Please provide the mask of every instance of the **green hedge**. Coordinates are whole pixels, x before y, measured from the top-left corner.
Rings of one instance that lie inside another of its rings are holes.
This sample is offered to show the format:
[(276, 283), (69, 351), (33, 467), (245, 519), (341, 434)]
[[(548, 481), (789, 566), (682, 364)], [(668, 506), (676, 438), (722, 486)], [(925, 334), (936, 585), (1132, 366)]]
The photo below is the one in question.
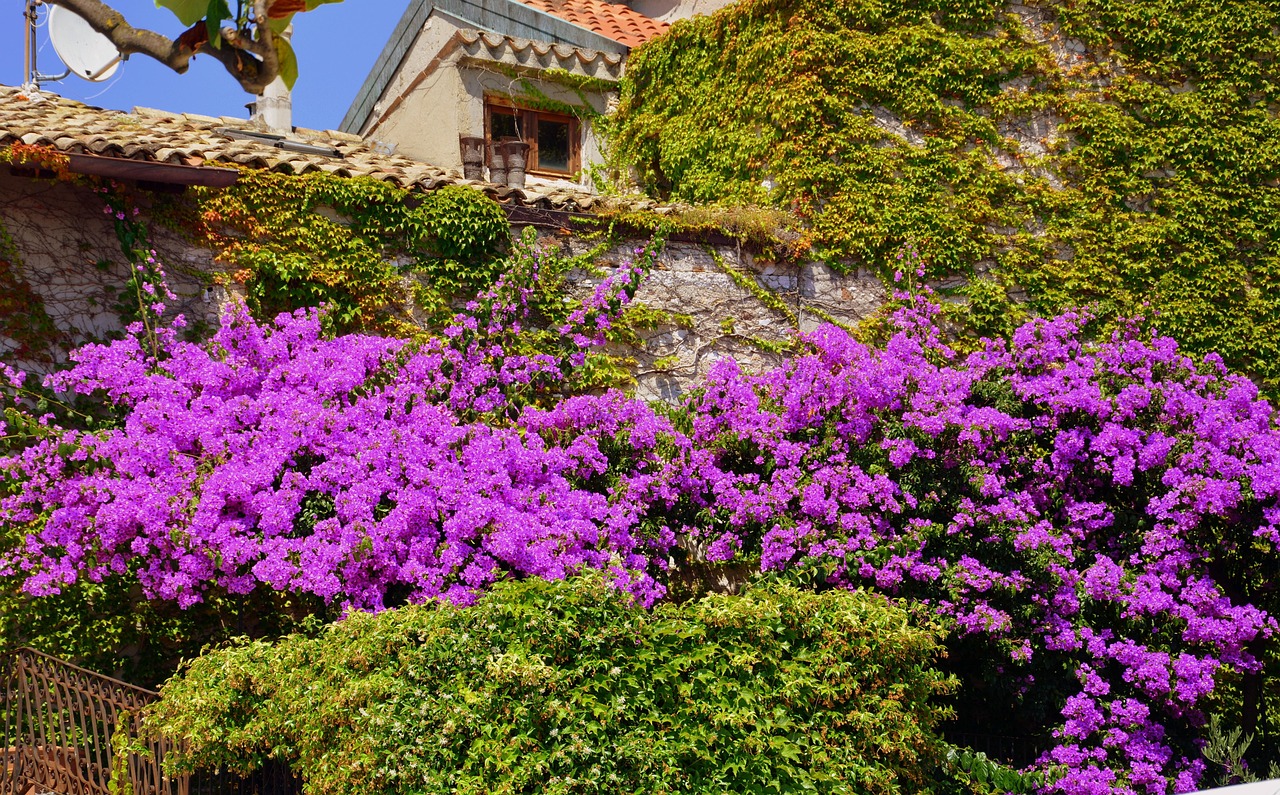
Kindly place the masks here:
[(314, 638), (294, 635), (275, 644), (254, 642), (207, 654), (166, 685), (148, 724), (155, 730), (186, 740), (187, 754), (177, 764), (251, 770), (269, 756), (290, 760), (313, 793), (753, 793), (762, 792), (888, 793), (925, 791), (946, 754), (935, 728), (948, 711), (933, 698), (954, 684), (931, 666), (940, 648), (939, 630), (878, 596), (840, 591), (817, 594), (777, 584), (647, 612), (631, 606), (597, 575), (564, 582), (503, 582), (471, 608), (415, 606), (346, 618)]

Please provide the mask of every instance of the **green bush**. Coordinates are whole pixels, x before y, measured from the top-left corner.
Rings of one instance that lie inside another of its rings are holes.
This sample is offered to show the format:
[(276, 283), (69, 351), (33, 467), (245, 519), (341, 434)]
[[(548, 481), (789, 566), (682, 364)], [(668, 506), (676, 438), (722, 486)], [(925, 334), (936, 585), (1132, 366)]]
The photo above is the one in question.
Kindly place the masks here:
[(462, 186), (445, 186), (426, 195), (419, 211), (429, 232), (429, 239), (425, 248), (427, 253), (452, 265), (457, 270), (452, 276), (457, 285), (456, 292), (479, 290), (489, 286), (501, 271), (502, 257), (510, 238), (510, 224), (501, 206), (478, 191)]
[(880, 596), (839, 591), (817, 594), (778, 584), (757, 586), (740, 596), (709, 596), (697, 602), (642, 611), (595, 575), (564, 582), (505, 582), (467, 609), (435, 604), (350, 616), (315, 638), (292, 636), (274, 644), (253, 642), (205, 655), (168, 683), (148, 720), (150, 728), (186, 742), (178, 767), (216, 766), (245, 772), (269, 757), (289, 759), (313, 793), (742, 793), (773, 792), (884, 793), (925, 791), (947, 751), (934, 730), (947, 711), (931, 698), (953, 685), (932, 666), (941, 633)]

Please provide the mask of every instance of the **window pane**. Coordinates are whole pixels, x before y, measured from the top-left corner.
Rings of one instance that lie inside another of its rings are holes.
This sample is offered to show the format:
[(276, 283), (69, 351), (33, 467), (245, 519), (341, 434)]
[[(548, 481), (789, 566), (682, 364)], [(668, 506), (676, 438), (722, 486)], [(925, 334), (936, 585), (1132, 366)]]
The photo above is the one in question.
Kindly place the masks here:
[(566, 121), (553, 121), (539, 118), (537, 133), (538, 159), (537, 165), (538, 169), (568, 172), (570, 167), (570, 124)]
[(515, 114), (495, 110), (491, 110), (490, 131), (492, 140), (499, 140), (503, 138), (520, 138), (518, 131), (517, 118)]

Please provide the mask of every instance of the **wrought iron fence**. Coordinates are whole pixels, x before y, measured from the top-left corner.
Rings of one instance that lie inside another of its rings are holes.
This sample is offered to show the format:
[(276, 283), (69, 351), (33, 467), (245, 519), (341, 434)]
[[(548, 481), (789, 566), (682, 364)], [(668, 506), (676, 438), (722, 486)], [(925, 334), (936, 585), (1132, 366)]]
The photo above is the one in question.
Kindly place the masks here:
[(139, 715), (159, 694), (70, 664), (31, 649), (23, 648), (9, 652), (3, 662), (4, 696), (0, 743), (0, 795), (27, 795), (50, 792), (59, 795), (110, 795), (111, 775), (127, 773), (133, 795), (298, 795), (302, 783), (285, 764), (272, 762), (248, 777), (214, 771), (198, 771), (190, 776), (165, 777), (163, 759), (173, 746), (166, 739), (148, 739), (144, 750), (113, 761), (111, 738), (121, 728), (135, 741), (139, 735)]
[[(32, 789), (64, 795), (108, 795), (113, 763), (111, 737), (119, 726), (136, 737), (139, 711), (157, 697), (156, 693), (78, 667), (25, 647), (8, 654), (5, 663), (3, 746), (5, 759), (0, 795), (19, 795)], [(131, 754), (122, 761), (130, 778), (135, 795), (188, 795), (185, 780), (166, 778), (161, 767), (168, 743), (152, 740), (144, 752)]]

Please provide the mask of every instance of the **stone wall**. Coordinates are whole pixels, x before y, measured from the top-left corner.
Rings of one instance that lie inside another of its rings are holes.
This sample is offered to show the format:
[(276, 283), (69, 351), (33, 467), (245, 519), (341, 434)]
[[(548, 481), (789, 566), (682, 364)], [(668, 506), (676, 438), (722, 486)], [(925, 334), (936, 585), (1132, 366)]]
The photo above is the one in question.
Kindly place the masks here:
[[(671, 316), (672, 322), (641, 332), (642, 347), (618, 352), (636, 359), (637, 395), (646, 399), (675, 400), (701, 378), (718, 358), (731, 357), (751, 368), (766, 367), (781, 358), (772, 350), (796, 331), (813, 330), (822, 320), (814, 310), (846, 323), (854, 323), (872, 313), (884, 301), (884, 288), (876, 276), (863, 272), (840, 275), (823, 264), (765, 262), (734, 244), (714, 245), (677, 241), (669, 243), (636, 299)], [(12, 238), (17, 252), (16, 274), (43, 306), (29, 306), (28, 311), (46, 313), (59, 333), (48, 344), (55, 353), (48, 361), (11, 361), (16, 342), (0, 334), (0, 355), (28, 371), (45, 372), (72, 347), (122, 331), (117, 306), (129, 269), (101, 199), (88, 189), (68, 183), (0, 174), (0, 224)], [(148, 229), (170, 275), (171, 286), (180, 297), (176, 308), (194, 323), (214, 323), (227, 295), (210, 283), (217, 266), (210, 251), (191, 246), (160, 223), (148, 223)], [(591, 250), (595, 244), (548, 227), (540, 231), (540, 242), (578, 255)], [(626, 240), (600, 256), (598, 262), (605, 270), (624, 261), (642, 240)], [(586, 291), (601, 277), (580, 273), (575, 278)], [(777, 299), (761, 300), (766, 289)]]
[[(101, 198), (85, 187), (49, 179), (36, 179), (0, 172), (0, 227), (12, 240), (18, 261), (7, 264), (26, 299), (17, 311), (46, 315), (58, 332), (34, 357), (11, 362), (39, 374), (65, 358), (66, 350), (86, 342), (101, 340), (122, 328), (117, 306), (121, 289), (129, 277), (129, 267)], [(175, 310), (186, 314), (192, 322), (214, 322), (220, 301), (207, 287), (213, 264), (212, 253), (192, 247), (160, 225), (151, 224), (153, 243), (170, 271), (170, 286), (179, 297)], [(18, 343), (0, 333), (0, 353), (8, 362)]]
[[(731, 357), (752, 370), (777, 364), (782, 357), (769, 349), (788, 340), (797, 331), (808, 332), (825, 322), (824, 316), (851, 325), (871, 315), (887, 298), (882, 280), (863, 270), (842, 275), (823, 263), (781, 263), (761, 260), (735, 244), (710, 245), (676, 241), (668, 243), (635, 299), (654, 309), (671, 313), (683, 320), (642, 332), (643, 348), (619, 351), (636, 359), (637, 395), (645, 399), (673, 401), (704, 377), (711, 365), (720, 358)], [(626, 241), (602, 255), (597, 262), (607, 269), (626, 260), (640, 241)], [(562, 235), (547, 235), (540, 239), (547, 245), (558, 245), (570, 253), (581, 254), (591, 249), (588, 243)], [(776, 296), (777, 301), (761, 300), (762, 290)], [(580, 277), (585, 289), (599, 280)], [(758, 289), (740, 286), (745, 279), (755, 283)]]

